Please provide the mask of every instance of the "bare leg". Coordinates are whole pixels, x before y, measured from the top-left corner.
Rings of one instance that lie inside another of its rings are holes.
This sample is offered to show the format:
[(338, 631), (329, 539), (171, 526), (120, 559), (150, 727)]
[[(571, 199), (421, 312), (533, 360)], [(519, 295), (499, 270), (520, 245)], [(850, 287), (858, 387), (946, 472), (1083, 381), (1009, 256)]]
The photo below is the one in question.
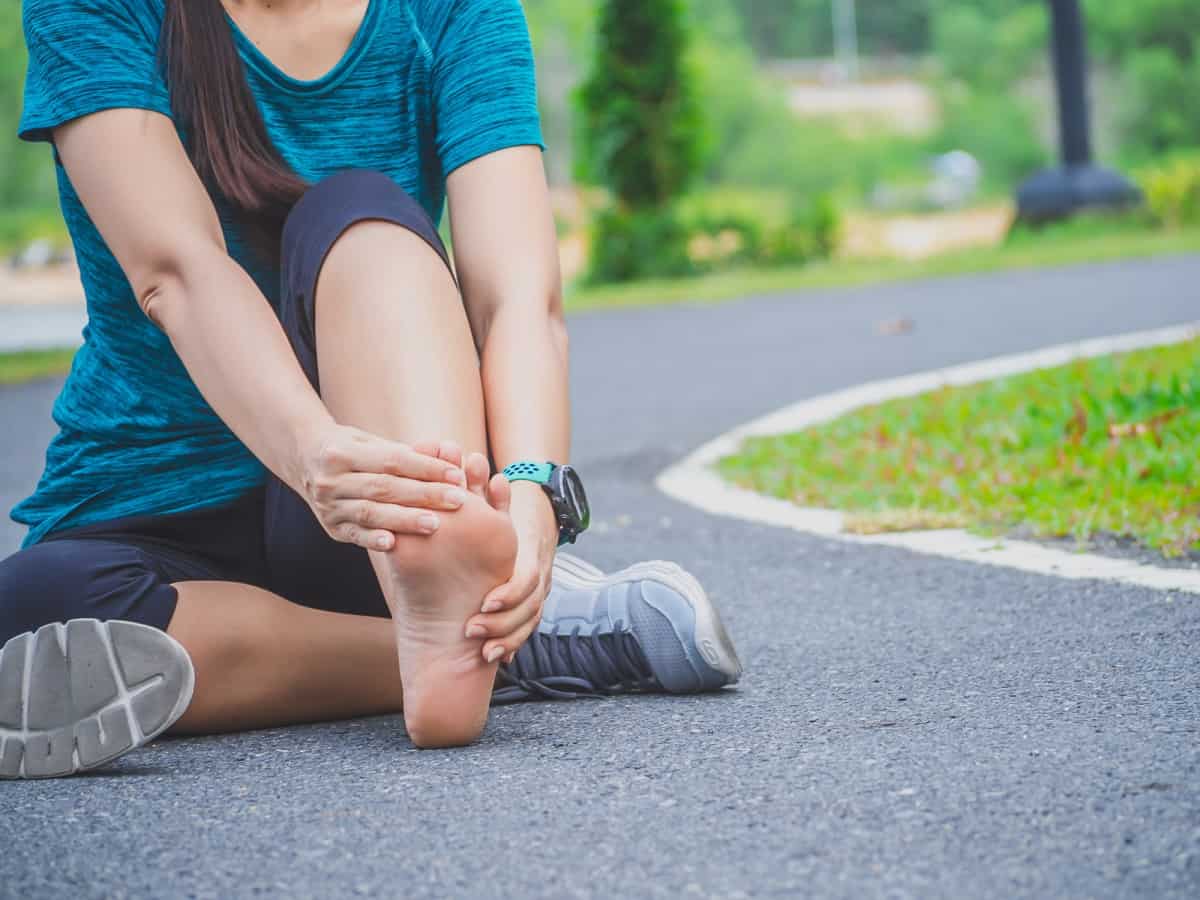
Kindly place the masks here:
[(187, 648), (197, 671), (196, 690), (189, 708), (172, 733), (213, 733), (400, 712), (402, 700), (392, 623), (385, 619), (340, 614), (304, 608), (255, 587), (233, 583), (193, 582), (178, 584), (179, 604), (167, 631)]
[[(316, 324), (322, 398), (337, 420), (388, 438), (414, 443), (427, 440), (455, 440), (470, 454), (487, 451), (484, 406), (477, 354), (461, 298), (443, 262), (422, 239), (402, 228), (381, 221), (356, 224), (335, 245), (325, 262), (316, 293)], [(420, 746), (455, 746), (475, 739), (484, 727), (497, 665), (482, 661), (482, 640), (465, 638), (466, 619), (478, 612), (485, 594), (511, 577), (517, 542), (506, 508), (507, 497), (485, 497), (486, 464), (477, 459), (470, 485), (474, 493), (459, 511), (441, 515), (442, 526), (433, 537), (402, 537), (392, 553), (372, 553), (372, 562), (394, 618), (406, 722), (411, 738)]]
[[(173, 731), (180, 733), (216, 732), (404, 711), (411, 737), (421, 746), (460, 745), (476, 738), (484, 726), (496, 668), (481, 661), (481, 640), (467, 640), (463, 632), (467, 618), (477, 612), (486, 592), (510, 577), (517, 545), (501, 498), (486, 499), (486, 470), (480, 474), (478, 458), (471, 477), (472, 496), (460, 511), (441, 515), (442, 526), (434, 537), (403, 538), (390, 554), (371, 555), (395, 621), (309, 610), (263, 590), (241, 584), (196, 582), (179, 584), (179, 605), (168, 631), (187, 648), (198, 670), (194, 702)], [(318, 290), (318, 346), (323, 399), (339, 420), (400, 441), (456, 440), (471, 452), (486, 448), (482, 393), (476, 354), (460, 297), (443, 263), (425, 243), (407, 231), (384, 223), (363, 223), (350, 229), (329, 255)]]

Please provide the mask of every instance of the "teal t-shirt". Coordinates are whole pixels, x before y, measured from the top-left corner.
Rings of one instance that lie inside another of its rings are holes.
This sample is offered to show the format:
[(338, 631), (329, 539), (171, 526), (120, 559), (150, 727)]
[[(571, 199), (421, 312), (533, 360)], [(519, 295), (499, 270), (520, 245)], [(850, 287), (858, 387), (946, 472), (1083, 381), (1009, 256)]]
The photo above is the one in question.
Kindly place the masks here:
[[(310, 182), (349, 168), (371, 168), (393, 176), (438, 222), (444, 202), (446, 176), (479, 156), (512, 146), (542, 145), (530, 40), (519, 0), (371, 0), (359, 32), (339, 65), (317, 81), (296, 81), (277, 68), (230, 22), (245, 72), (273, 142), (293, 169)], [(133, 515), (170, 514), (230, 502), (264, 481), (265, 470), (204, 401), (167, 339), (141, 312), (129, 283), (83, 207), (62, 166), (57, 165), (61, 206), (76, 252), (89, 313), (83, 343), (52, 413), (60, 431), (48, 449), (44, 473), (33, 495), (13, 509), (12, 519), (29, 527), (26, 546), (57, 530)], [(20, 137), (32, 141), (49, 141), (54, 128), (76, 118), (110, 108), (139, 108), (172, 115), (157, 46), (164, 0), (24, 0), (24, 24), (30, 59)], [(277, 303), (278, 273), (258, 270), (235, 226), (221, 213), (230, 254), (253, 275), (270, 302)], [(154, 196), (145, 197), (145, 215), (154, 216)]]

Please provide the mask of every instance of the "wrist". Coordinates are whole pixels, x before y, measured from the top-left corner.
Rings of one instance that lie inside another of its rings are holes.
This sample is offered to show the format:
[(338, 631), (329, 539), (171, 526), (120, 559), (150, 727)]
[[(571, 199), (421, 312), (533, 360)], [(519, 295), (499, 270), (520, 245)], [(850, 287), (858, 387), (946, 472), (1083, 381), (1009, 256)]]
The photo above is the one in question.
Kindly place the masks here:
[(330, 439), (330, 433), (336, 426), (336, 422), (327, 414), (323, 416), (315, 416), (304, 419), (291, 429), (291, 450), (285, 472), (281, 473), (283, 481), (303, 497), (324, 447)]
[(541, 534), (550, 536), (556, 544), (559, 530), (553, 506), (543, 487), (533, 482), (517, 481), (510, 484), (514, 512), (525, 522), (531, 523)]

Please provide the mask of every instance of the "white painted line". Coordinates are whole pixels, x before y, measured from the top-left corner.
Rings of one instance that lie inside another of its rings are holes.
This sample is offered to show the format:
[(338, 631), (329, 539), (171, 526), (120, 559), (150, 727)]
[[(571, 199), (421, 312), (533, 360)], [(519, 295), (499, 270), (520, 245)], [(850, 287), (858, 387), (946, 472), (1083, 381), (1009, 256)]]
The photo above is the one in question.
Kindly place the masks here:
[(862, 535), (844, 533), (842, 514), (833, 510), (801, 507), (784, 500), (761, 495), (726, 483), (712, 468), (721, 459), (737, 452), (746, 438), (793, 433), (833, 419), (864, 406), (923, 393), (949, 385), (960, 386), (1069, 363), (1074, 360), (1176, 343), (1200, 336), (1200, 323), (1055, 346), (1028, 353), (1008, 356), (862, 385), (807, 400), (745, 424), (707, 443), (657, 477), (656, 486), (670, 497), (708, 512), (855, 543), (901, 547), (919, 553), (1073, 579), (1100, 579), (1159, 589), (1200, 593), (1200, 571), (1161, 567), (1085, 553), (1068, 552), (1032, 542), (983, 538), (958, 529)]

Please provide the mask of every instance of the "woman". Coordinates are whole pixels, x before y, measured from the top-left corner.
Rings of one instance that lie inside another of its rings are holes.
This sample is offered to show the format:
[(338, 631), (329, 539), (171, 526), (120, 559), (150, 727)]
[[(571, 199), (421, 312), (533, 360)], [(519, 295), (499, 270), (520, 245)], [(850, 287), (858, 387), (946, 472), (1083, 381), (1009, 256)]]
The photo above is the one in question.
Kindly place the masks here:
[[(636, 690), (701, 691), (736, 681), (741, 667), (705, 593), (677, 567), (648, 563), (610, 577), (554, 551), (587, 527), (586, 500), (568, 459), (567, 345), (528, 34), (517, 0), (24, 0), (30, 62), (21, 137), (54, 144), (64, 214), (74, 242), (90, 312), (85, 342), (54, 410), (60, 430), (35, 493), (12, 512), (30, 530), (24, 549), (0, 565), (0, 776), (51, 777), (98, 765), (165, 732), (204, 733), (400, 711), (418, 747), (465, 745), (481, 734), (491, 699)], [(456, 252), (457, 282), (434, 224), (447, 197)], [(490, 475), (489, 458), (508, 475)]]

